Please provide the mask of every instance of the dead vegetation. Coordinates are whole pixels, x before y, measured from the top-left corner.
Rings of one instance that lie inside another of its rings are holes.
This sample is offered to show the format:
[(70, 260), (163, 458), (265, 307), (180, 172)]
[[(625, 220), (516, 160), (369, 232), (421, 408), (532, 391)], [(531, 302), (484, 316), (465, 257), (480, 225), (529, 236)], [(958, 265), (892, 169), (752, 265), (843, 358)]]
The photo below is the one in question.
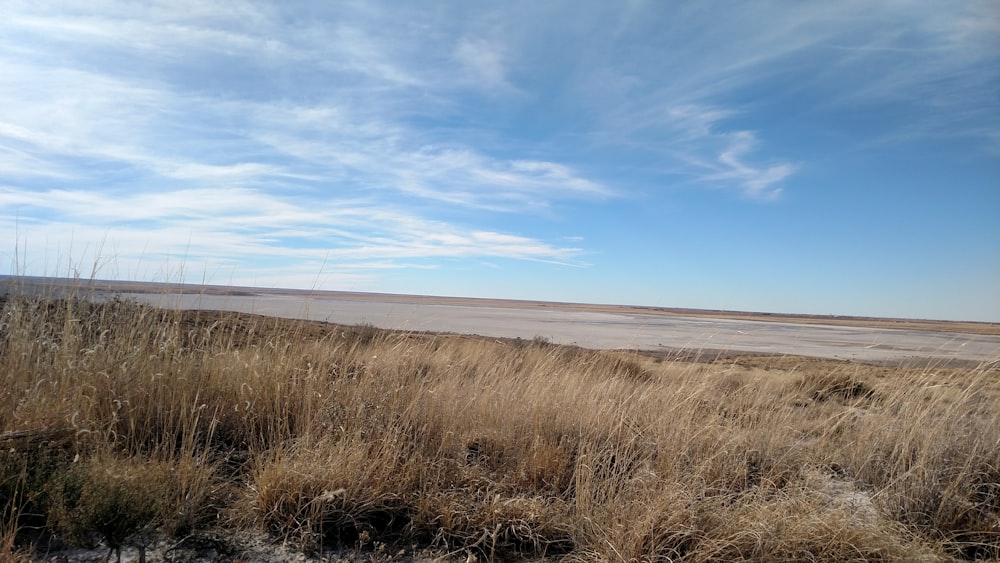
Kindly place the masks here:
[(506, 341), (403, 333), (231, 314), (161, 310), (123, 301), (8, 298), (0, 316), (0, 502), (0, 556), (25, 560), (48, 537), (111, 549), (169, 537), (173, 541), (236, 537), (238, 531), (259, 531), (313, 555), (338, 546), (375, 546), (394, 554), (431, 546), (440, 552), (508, 559), (521, 556), (614, 561), (767, 559), (844, 560), (929, 560), (1000, 557), (1000, 375), (993, 364), (973, 369), (874, 366), (807, 359), (721, 357), (709, 362), (658, 359), (631, 352), (587, 350), (553, 345), (541, 340)]

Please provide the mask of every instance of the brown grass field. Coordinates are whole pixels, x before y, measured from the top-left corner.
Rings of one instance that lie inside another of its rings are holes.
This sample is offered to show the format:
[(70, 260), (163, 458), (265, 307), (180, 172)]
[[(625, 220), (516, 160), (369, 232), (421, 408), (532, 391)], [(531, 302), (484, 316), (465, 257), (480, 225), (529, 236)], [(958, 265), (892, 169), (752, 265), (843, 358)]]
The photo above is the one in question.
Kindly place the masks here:
[(126, 301), (101, 303), (61, 298), (8, 297), (0, 315), (0, 560), (40, 560), (51, 546), (67, 544), (111, 550), (124, 546), (167, 544), (186, 550), (210, 544), (219, 561), (247, 560), (241, 538), (264, 537), (326, 561), (347, 550), (363, 560), (446, 559), (617, 561), (820, 560), (950, 560), (1000, 557), (1000, 368), (996, 362), (969, 368), (916, 365), (892, 367), (794, 357), (741, 356), (656, 358), (633, 352), (587, 350), (534, 341), (407, 333), (235, 314), (157, 309)]

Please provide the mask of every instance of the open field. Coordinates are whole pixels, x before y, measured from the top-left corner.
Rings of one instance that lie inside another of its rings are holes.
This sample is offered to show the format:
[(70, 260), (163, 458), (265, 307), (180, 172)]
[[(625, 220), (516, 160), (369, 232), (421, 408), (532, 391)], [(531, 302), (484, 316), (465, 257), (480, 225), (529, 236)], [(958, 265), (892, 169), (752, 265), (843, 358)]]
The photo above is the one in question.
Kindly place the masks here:
[(930, 362), (888, 366), (781, 355), (660, 355), (553, 345), (547, 341), (399, 332), (237, 313), (159, 309), (136, 302), (10, 297), (3, 302), (0, 326), (0, 480), (0, 558), (29, 560), (68, 543), (107, 549), (148, 544), (175, 559), (256, 560), (260, 537), (320, 560), (348, 557), (382, 560), (430, 558), (544, 558), (580, 561), (783, 559), (854, 560), (939, 560), (1000, 556), (1000, 374), (996, 361), (958, 368)]

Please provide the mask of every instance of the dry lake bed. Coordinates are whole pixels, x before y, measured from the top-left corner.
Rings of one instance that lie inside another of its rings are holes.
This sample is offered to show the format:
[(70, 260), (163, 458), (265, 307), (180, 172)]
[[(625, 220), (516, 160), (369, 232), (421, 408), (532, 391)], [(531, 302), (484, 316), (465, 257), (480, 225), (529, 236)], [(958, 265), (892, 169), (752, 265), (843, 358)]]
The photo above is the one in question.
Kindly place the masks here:
[[(559, 344), (573, 344), (590, 348), (623, 348), (664, 352), (673, 350), (786, 354), (870, 362), (905, 363), (910, 361), (989, 362), (1000, 360), (1000, 325), (993, 323), (961, 323), (837, 317), (785, 316), (709, 311), (660, 309), (639, 307), (353, 293), (106, 282), (82, 282), (101, 294), (113, 293), (159, 306), (249, 313), (348, 324), (368, 324), (382, 328), (530, 339), (538, 336)], [(51, 294), (67, 291), (70, 281), (45, 278), (0, 277), (0, 292)]]
[(555, 343), (572, 344), (590, 348), (625, 348), (643, 350), (703, 350), (786, 354), (877, 362), (905, 362), (915, 358), (982, 362), (1000, 359), (1000, 336), (916, 329), (899, 329), (684, 315), (592, 310), (588, 307), (521, 305), (495, 301), (484, 304), (441, 303), (429, 298), (395, 296), (392, 300), (353, 297), (272, 295), (237, 296), (181, 294), (171, 295), (136, 294), (131, 296), (153, 304), (186, 308), (231, 311), (350, 324), (370, 324), (377, 327), (417, 331), (449, 332), (495, 337), (545, 338)]

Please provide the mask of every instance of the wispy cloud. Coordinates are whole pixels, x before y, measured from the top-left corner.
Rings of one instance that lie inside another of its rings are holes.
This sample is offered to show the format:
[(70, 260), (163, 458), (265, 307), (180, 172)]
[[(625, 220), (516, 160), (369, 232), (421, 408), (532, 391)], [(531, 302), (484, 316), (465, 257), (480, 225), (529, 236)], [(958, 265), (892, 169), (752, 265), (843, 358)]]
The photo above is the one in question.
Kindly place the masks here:
[[(581, 250), (519, 235), (466, 228), (426, 219), (386, 205), (360, 201), (337, 200), (297, 202), (244, 188), (183, 190), (141, 194), (107, 194), (90, 191), (30, 191), (0, 188), (0, 208), (18, 211), (0, 220), (0, 227), (28, 241), (57, 240), (107, 241), (114, 244), (114, 258), (131, 264), (151, 255), (151, 248), (186, 254), (196, 263), (202, 259), (250, 265), (253, 261), (277, 261), (302, 274), (303, 265), (327, 259), (329, 271), (348, 269), (377, 270), (434, 266), (412, 260), (447, 258), (504, 258), (579, 265)], [(63, 260), (68, 258), (54, 254), (52, 259)], [(31, 222), (20, 217), (35, 217)]]
[(460, 39), (455, 49), (454, 57), (463, 68), (467, 76), (470, 86), (483, 89), (489, 92), (500, 94), (510, 94), (518, 91), (508, 80), (504, 54), (501, 47), (484, 39), (464, 37)]
[(702, 186), (723, 187), (736, 190), (750, 200), (774, 200), (780, 195), (782, 182), (796, 171), (798, 165), (785, 159), (762, 161), (756, 151), (760, 144), (756, 133), (748, 130), (724, 128), (723, 122), (738, 112), (718, 107), (684, 104), (662, 106), (657, 105), (639, 110), (624, 110), (614, 118), (628, 124), (616, 129), (600, 142), (615, 144), (625, 143), (642, 145), (640, 149), (663, 155), (671, 160), (668, 168), (671, 174)]
[(752, 149), (756, 141), (754, 135), (746, 131), (740, 131), (729, 135), (730, 141), (729, 145), (718, 157), (718, 161), (722, 168), (720, 172), (707, 176), (707, 180), (733, 180), (743, 186), (745, 193), (749, 196), (760, 198), (776, 198), (782, 189), (773, 187), (794, 172), (794, 166), (788, 163), (782, 163), (765, 167), (754, 167), (745, 163), (745, 159)]
[[(761, 107), (780, 121), (784, 109), (845, 138), (842, 150), (874, 143), (906, 143), (922, 139), (988, 139), (999, 124), (994, 85), (1000, 78), (997, 62), (999, 12), (987, 2), (970, 2), (941, 9), (919, 2), (897, 2), (877, 5), (851, 1), (819, 5), (760, 2), (749, 5), (686, 3), (666, 9), (647, 3), (630, 22), (631, 31), (658, 28), (656, 48), (636, 49), (625, 33), (590, 56), (601, 69), (576, 83), (588, 95), (581, 103), (599, 119), (587, 133), (600, 146), (621, 146), (659, 156), (668, 174), (703, 185), (730, 187), (751, 198), (770, 198), (808, 164), (784, 156), (800, 147), (766, 131), (772, 124), (760, 121)], [(863, 136), (852, 137), (851, 125), (839, 123), (845, 115), (862, 112), (869, 117)], [(747, 127), (748, 118), (756, 118), (753, 127)]]

